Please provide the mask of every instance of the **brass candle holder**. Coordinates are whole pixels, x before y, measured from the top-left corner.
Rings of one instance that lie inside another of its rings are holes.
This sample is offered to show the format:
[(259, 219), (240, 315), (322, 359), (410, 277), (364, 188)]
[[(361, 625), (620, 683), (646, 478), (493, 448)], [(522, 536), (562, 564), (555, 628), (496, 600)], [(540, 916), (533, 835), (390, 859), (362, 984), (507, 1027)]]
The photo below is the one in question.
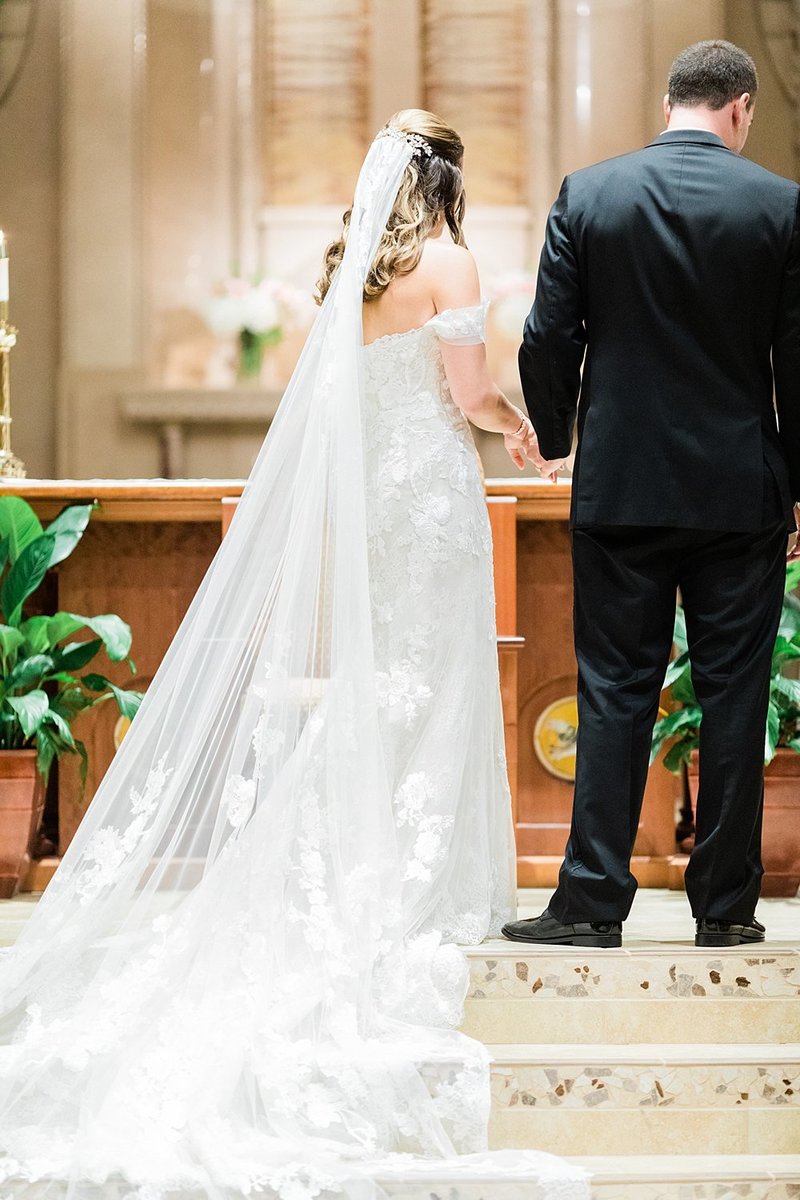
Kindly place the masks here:
[(0, 477), (22, 478), (26, 476), (26, 468), (22, 461), (14, 455), (11, 449), (11, 428), (12, 424), (10, 390), (10, 352), (16, 343), (17, 330), (8, 323), (6, 314), (3, 310), (8, 307), (5, 303), (0, 302)]

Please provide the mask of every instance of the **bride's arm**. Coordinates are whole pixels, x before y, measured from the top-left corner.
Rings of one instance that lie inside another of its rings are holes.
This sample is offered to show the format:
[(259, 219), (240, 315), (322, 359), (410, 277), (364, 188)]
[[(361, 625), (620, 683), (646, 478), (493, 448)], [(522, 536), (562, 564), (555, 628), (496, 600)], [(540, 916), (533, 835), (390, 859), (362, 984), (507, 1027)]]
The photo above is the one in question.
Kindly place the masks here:
[[(455, 345), (442, 340), (440, 346), (447, 380), (453, 400), (473, 424), (482, 429), (504, 435), (507, 447), (518, 465), (524, 465), (514, 452), (526, 451), (532, 458), (536, 449), (535, 436), (527, 416), (511, 403), (491, 378), (488, 367), (485, 344)], [(440, 261), (433, 285), (433, 299), (437, 312), (478, 306), (481, 302), (478, 272), (472, 255), (463, 247), (449, 246), (440, 250)]]

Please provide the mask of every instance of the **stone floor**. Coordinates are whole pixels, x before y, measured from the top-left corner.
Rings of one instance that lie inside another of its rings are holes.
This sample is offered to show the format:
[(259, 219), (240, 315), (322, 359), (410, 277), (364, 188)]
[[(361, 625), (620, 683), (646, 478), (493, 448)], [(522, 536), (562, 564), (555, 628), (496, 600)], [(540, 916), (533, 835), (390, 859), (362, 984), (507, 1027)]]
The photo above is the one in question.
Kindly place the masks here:
[[(471, 977), (465, 1030), (487, 1043), (494, 1059), (492, 1140), (494, 1147), (541, 1147), (570, 1157), (591, 1172), (595, 1200), (800, 1200), (800, 900), (762, 900), (757, 915), (767, 927), (767, 940), (757, 946), (703, 950), (694, 947), (694, 925), (684, 893), (642, 888), (625, 925), (623, 949), (591, 951), (565, 947), (537, 948), (496, 939), (469, 950)], [(386, 1184), (391, 1200), (535, 1200), (529, 1185), (487, 1181), (466, 1186), (455, 1179)], [(0, 946), (11, 945), (35, 908), (37, 896), (0, 901)], [(519, 916), (537, 915), (547, 904), (549, 889), (523, 889), (519, 896)]]
[[(663, 889), (639, 889), (629, 918), (624, 927), (624, 949), (630, 951), (652, 950), (661, 947), (672, 953), (680, 946), (693, 946), (694, 924), (684, 893)], [(800, 897), (791, 900), (767, 899), (761, 901), (757, 915), (767, 928), (768, 939), (764, 949), (800, 949)], [(11, 945), (34, 908), (39, 896), (26, 894), (0, 903), (0, 945)], [(549, 889), (519, 889), (519, 918), (536, 915), (546, 906), (551, 893)], [(484, 943), (483, 950), (510, 946), (506, 941)]]
[[(624, 948), (628, 950), (641, 950), (664, 946), (673, 952), (679, 944), (693, 947), (694, 923), (685, 893), (663, 889), (639, 889), (630, 916), (623, 929)], [(762, 899), (756, 915), (767, 928), (766, 948), (787, 948), (790, 944), (800, 950), (800, 897), (792, 899)], [(519, 889), (519, 914), (521, 918), (536, 915), (546, 906), (551, 894), (550, 889)]]

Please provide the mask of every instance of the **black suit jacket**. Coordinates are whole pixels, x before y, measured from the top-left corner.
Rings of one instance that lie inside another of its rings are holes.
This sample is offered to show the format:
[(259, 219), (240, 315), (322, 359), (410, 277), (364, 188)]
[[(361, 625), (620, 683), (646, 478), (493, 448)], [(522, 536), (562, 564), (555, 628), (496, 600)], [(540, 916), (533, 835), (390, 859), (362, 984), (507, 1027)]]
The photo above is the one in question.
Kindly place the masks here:
[(710, 131), (668, 131), (641, 150), (568, 175), (550, 213), (533, 308), (526, 323), (519, 361), (524, 397), (545, 458), (568, 455), (577, 410), (578, 448), (573, 484), (572, 525), (651, 525), (745, 532), (762, 526), (765, 460), (776, 477), (789, 525), (792, 503), (800, 498), (800, 187), (732, 152)]

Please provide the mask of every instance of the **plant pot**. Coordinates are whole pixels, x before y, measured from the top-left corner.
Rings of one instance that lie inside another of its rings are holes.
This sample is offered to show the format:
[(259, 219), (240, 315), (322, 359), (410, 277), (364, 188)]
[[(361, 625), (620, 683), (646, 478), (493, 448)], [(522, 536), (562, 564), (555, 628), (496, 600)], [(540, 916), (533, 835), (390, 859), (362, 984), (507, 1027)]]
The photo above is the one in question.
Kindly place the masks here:
[(15, 895), (30, 861), (30, 852), (37, 834), (44, 806), (44, 787), (42, 778), (36, 768), (36, 750), (0, 750), (0, 899), (9, 899)]
[[(762, 855), (765, 872), (762, 882), (761, 894), (766, 897), (794, 897), (800, 887), (800, 754), (791, 749), (781, 747), (765, 771), (764, 782), (765, 786), (762, 843)], [(688, 767), (689, 785), (693, 808), (696, 813), (698, 786), (698, 756), (696, 751)]]

